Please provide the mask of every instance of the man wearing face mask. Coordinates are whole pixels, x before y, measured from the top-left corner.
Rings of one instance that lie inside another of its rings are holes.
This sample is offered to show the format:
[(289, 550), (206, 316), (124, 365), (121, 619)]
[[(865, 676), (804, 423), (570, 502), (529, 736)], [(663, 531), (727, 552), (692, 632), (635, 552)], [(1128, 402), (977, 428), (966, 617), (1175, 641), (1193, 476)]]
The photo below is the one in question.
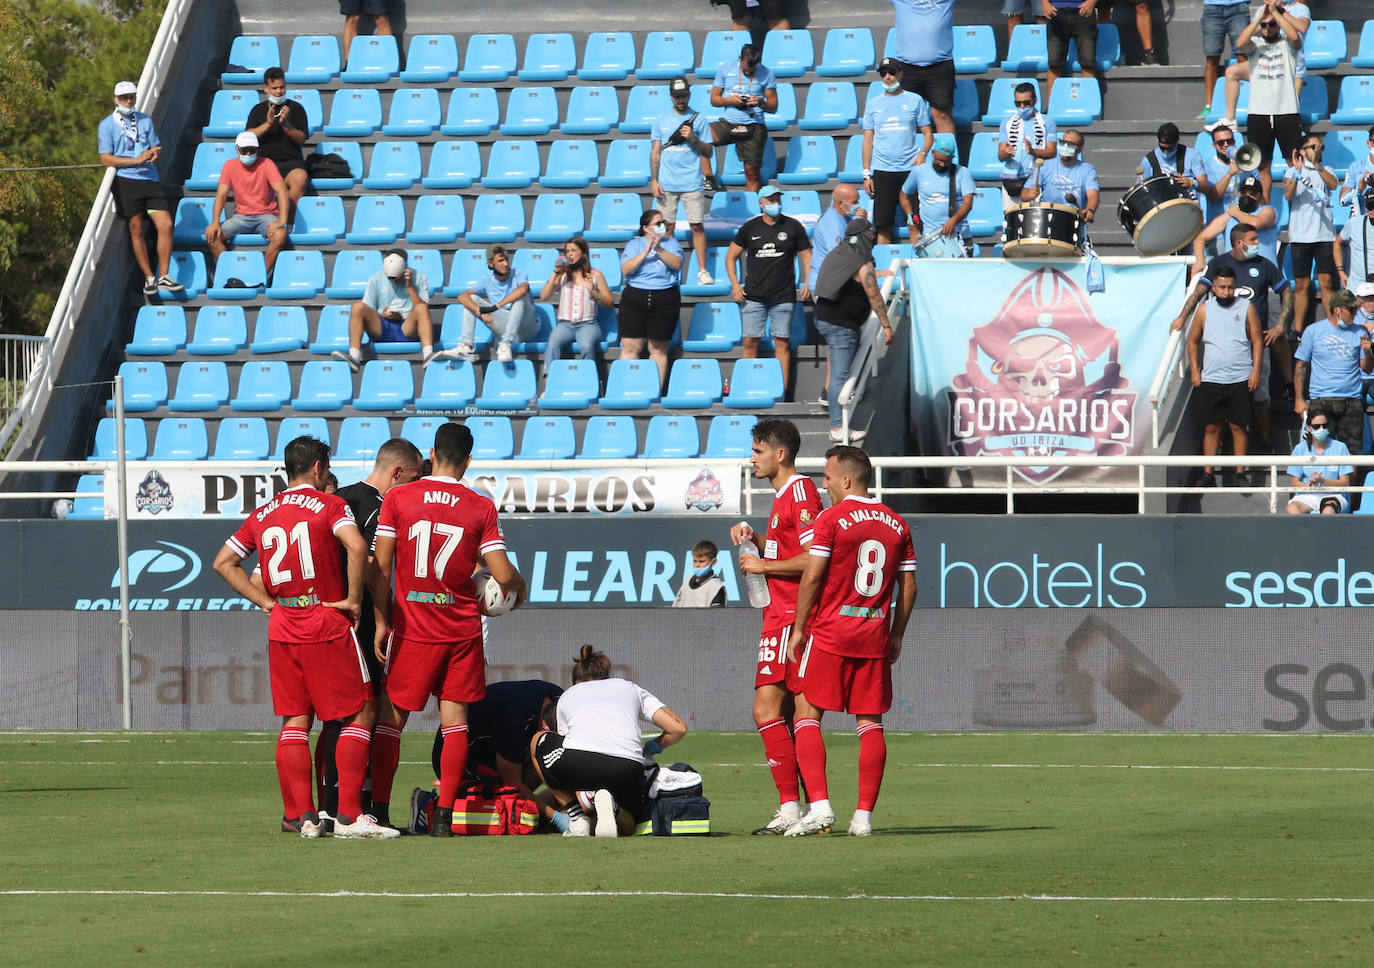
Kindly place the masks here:
[[(1363, 197), (1363, 203), (1366, 215), (1348, 220), (1332, 244), (1332, 253), (1340, 284), (1345, 287), (1374, 280), (1374, 253), (1370, 248), (1370, 239), (1374, 231), (1374, 189), (1368, 189)], [(1342, 245), (1348, 246), (1348, 255)]]
[(269, 67), (264, 73), (264, 99), (250, 110), (245, 127), (257, 137), (260, 157), (272, 161), (285, 182), (291, 207), (287, 217), (288, 225), (293, 221), (295, 207), (309, 184), (302, 149), (309, 128), (308, 117), (302, 104), (286, 97), (286, 84), (283, 70), (279, 67)]
[(1193, 252), (1197, 265), (1204, 264), (1206, 245), (1213, 239), (1223, 237), (1234, 225), (1242, 224), (1254, 228), (1258, 234), (1259, 255), (1278, 265), (1277, 246), (1278, 242), (1277, 213), (1273, 206), (1263, 201), (1260, 179), (1252, 173), (1246, 173), (1239, 181), (1235, 202), (1205, 226), (1193, 242)]
[(1250, 53), (1250, 95), (1247, 140), (1261, 148), (1261, 164), (1259, 169), (1266, 198), (1270, 188), (1270, 167), (1276, 138), (1284, 158), (1290, 158), (1302, 145), (1302, 127), (1295, 84), (1302, 36), (1292, 18), (1282, 11), (1282, 5), (1273, 0), (1264, 0), (1262, 7), (1238, 39), (1237, 50)]
[(1036, 89), (1034, 84), (1023, 82), (1016, 86), (1013, 92), (1015, 111), (1002, 121), (999, 132), (998, 159), (1004, 165), (1000, 176), (1004, 190), (1013, 203), (1020, 200), (1022, 190), (1037, 161), (1047, 161), (1055, 157), (1058, 134), (1055, 122), (1036, 110)]
[(820, 269), (825, 257), (845, 234), (846, 227), (852, 218), (859, 216), (863, 212), (858, 208), (859, 192), (852, 184), (839, 183), (833, 191), (831, 205), (818, 219), (812, 233), (811, 267), (807, 279), (807, 288), (813, 292)]
[(1339, 514), (1349, 510), (1349, 496), (1340, 489), (1350, 486), (1355, 470), (1353, 465), (1342, 463), (1341, 458), (1349, 457), (1351, 452), (1343, 442), (1331, 437), (1332, 416), (1314, 407), (1308, 414), (1307, 428), (1302, 439), (1292, 452), (1294, 458), (1320, 457), (1330, 459), (1333, 463), (1321, 465), (1312, 465), (1305, 462), (1290, 465), (1288, 472), (1295, 490), (1286, 507), (1287, 514), (1319, 513), (1324, 514)]
[[(1204, 209), (1206, 224), (1211, 222), (1236, 203), (1240, 173), (1234, 159), (1237, 148), (1236, 134), (1234, 129), (1220, 122), (1209, 128), (1214, 150), (1212, 155), (1203, 159), (1204, 170), (1209, 181), (1202, 193), (1205, 197)], [(1227, 243), (1223, 235), (1207, 244), (1207, 255), (1212, 256), (1219, 254)]]
[(1374, 360), (1369, 333), (1362, 327), (1354, 326), (1354, 314), (1358, 301), (1352, 292), (1342, 289), (1333, 294), (1328, 301), (1329, 319), (1324, 323), (1318, 322), (1307, 328), (1295, 356), (1295, 411), (1301, 415), (1311, 408), (1331, 414), (1334, 435), (1352, 449), (1359, 448), (1363, 441), (1364, 410), (1363, 403), (1363, 375), (1374, 371)]
[[(901, 85), (902, 69), (900, 62), (893, 58), (886, 58), (879, 65), (878, 72), (884, 91), (883, 95), (869, 98), (861, 123), (864, 132), (862, 144), (863, 186), (873, 199), (873, 223), (877, 228), (877, 239), (880, 244), (891, 243), (894, 237), (893, 226), (902, 184), (911, 170), (925, 162), (932, 144), (932, 131), (929, 107), (920, 95), (903, 90)], [(922, 145), (918, 149), (916, 141), (918, 130), (923, 137)]]
[(967, 217), (972, 208), (975, 191), (973, 179), (967, 168), (958, 165), (954, 158), (957, 152), (954, 134), (943, 133), (935, 138), (930, 161), (913, 169), (902, 186), (903, 208), (909, 212), (911, 227), (911, 243), (918, 242), (925, 226), (934, 231), (937, 225), (941, 235), (958, 240), (966, 256), (972, 256), (972, 245)]
[[(264, 258), (267, 277), (270, 281), (276, 259), (287, 238), (286, 220), (290, 205), (284, 181), (272, 161), (259, 157), (257, 136), (246, 130), (236, 136), (237, 157), (225, 162), (221, 171), (209, 226), (205, 232), (206, 241), (215, 260), (224, 253), (238, 234), (260, 234), (268, 240)], [(236, 214), (221, 223), (221, 218), (231, 192), (234, 200)], [(256, 284), (256, 280), (245, 280), (250, 286)]]
[(1321, 305), (1325, 307), (1333, 289), (1335, 272), (1332, 245), (1335, 235), (1331, 196), (1338, 183), (1336, 175), (1322, 164), (1323, 144), (1319, 136), (1307, 135), (1299, 151), (1292, 156), (1284, 177), (1284, 194), (1290, 205), (1289, 238), (1295, 294), (1294, 327), (1300, 334), (1308, 322), (1311, 303), (1311, 278), (1314, 262), (1320, 290)]
[[(1262, 343), (1258, 313), (1251, 302), (1237, 295), (1235, 271), (1228, 266), (1219, 267), (1213, 280), (1212, 298), (1197, 310), (1188, 340), (1188, 355), (1192, 385), (1198, 390), (1199, 414), (1204, 427), (1202, 445), (1204, 456), (1218, 454), (1223, 423), (1230, 423), (1235, 457), (1240, 458), (1247, 454), (1247, 431), (1252, 409), (1252, 395), (1260, 382)], [(1200, 482), (1201, 486), (1216, 486), (1214, 467), (1204, 467)], [(1237, 468), (1236, 486), (1249, 486), (1248, 474), (1243, 466)], [(1200, 364), (1199, 350), (1205, 351)]]
[(1041, 202), (1077, 206), (1084, 222), (1093, 222), (1099, 202), (1100, 190), (1098, 175), (1094, 166), (1080, 159), (1084, 144), (1084, 135), (1076, 129), (1068, 129), (1060, 137), (1056, 151), (1056, 157), (1039, 168), (1035, 181), (1024, 188), (1021, 197), (1023, 201), (1034, 201), (1037, 197)]
[[(1354, 317), (1356, 325), (1362, 328), (1374, 339), (1374, 282), (1363, 282), (1354, 287), (1353, 291), (1359, 304)], [(1366, 400), (1374, 390), (1374, 376), (1364, 376), (1363, 381), (1363, 396)], [(1369, 415), (1370, 425), (1374, 430), (1374, 415)]]
[(1198, 152), (1189, 150), (1180, 143), (1180, 131), (1173, 122), (1164, 122), (1157, 130), (1157, 147), (1143, 157), (1139, 166), (1144, 179), (1169, 174), (1180, 187), (1205, 192), (1208, 182), (1206, 172)]
[[(137, 88), (132, 82), (121, 81), (114, 88), (115, 111), (100, 122), (97, 137), (99, 157), (102, 164), (115, 170), (112, 193), (117, 215), (127, 221), (134, 258), (144, 276), (142, 291), (145, 295), (181, 291), (184, 287), (169, 275), (173, 244), (173, 222), (166, 193), (160, 184), (156, 163), (161, 151), (160, 141), (149, 115), (134, 110)], [(157, 234), (158, 267), (155, 274), (144, 236), (146, 219), (151, 221)]]
[(1374, 126), (1368, 131), (1367, 150), (1366, 155), (1356, 159), (1349, 166), (1346, 177), (1343, 183), (1339, 200), (1342, 205), (1348, 204), (1352, 205), (1350, 218), (1355, 219), (1365, 214), (1364, 195), (1374, 183)]

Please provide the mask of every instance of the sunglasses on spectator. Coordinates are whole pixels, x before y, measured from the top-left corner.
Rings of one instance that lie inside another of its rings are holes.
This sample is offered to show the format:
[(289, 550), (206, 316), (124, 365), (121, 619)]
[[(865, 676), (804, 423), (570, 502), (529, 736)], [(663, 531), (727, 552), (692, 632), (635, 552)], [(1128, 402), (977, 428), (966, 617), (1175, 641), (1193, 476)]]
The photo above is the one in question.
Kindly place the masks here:
[(1268, 28), (1277, 26), (1277, 21), (1272, 20), (1261, 21), (1260, 26), (1262, 28)]
[(1033, 99), (1025, 100), (1016, 99), (1014, 102), (1015, 106), (1020, 107), (1032, 107), (1035, 103)]
[(1215, 147), (1223, 148), (1237, 144), (1234, 138), (1224, 140), (1218, 140), (1214, 139), (1213, 143)]

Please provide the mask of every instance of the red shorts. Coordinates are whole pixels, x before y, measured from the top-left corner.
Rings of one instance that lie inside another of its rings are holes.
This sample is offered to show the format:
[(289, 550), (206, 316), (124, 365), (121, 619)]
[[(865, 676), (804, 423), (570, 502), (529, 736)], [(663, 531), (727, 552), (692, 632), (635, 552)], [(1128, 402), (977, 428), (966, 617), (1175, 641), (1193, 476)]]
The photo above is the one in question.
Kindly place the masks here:
[(347, 630), (340, 636), (328, 641), (299, 643), (269, 639), (268, 644), (272, 699), (275, 714), (283, 717), (313, 714), (322, 721), (350, 718), (373, 698), (364, 659), (358, 643), (351, 630)]
[(391, 701), (401, 708), (413, 711), (424, 709), (431, 694), (442, 700), (467, 703), (479, 700), (486, 694), (485, 667), (481, 634), (454, 642), (425, 642), (393, 638), (388, 659), (386, 673), (386, 691)]
[(814, 648), (814, 637), (807, 639), (798, 667), (798, 675), (801, 680), (798, 691), (813, 705), (823, 710), (845, 712), (856, 715), (880, 715), (890, 711), (893, 695), (891, 666), (886, 657), (878, 658), (840, 656)]
[(787, 684), (791, 681), (796, 665), (787, 661), (786, 652), (792, 628), (790, 624), (779, 628), (765, 628), (761, 631), (758, 647), (757, 666), (755, 688), (765, 685), (775, 684), (790, 688)]

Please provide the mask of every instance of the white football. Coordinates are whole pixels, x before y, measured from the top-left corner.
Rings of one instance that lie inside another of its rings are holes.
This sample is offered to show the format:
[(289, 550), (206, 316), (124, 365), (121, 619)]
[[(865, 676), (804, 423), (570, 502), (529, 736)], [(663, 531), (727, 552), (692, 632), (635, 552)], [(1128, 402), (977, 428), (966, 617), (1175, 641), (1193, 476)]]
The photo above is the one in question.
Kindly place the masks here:
[(482, 613), (488, 616), (497, 616), (505, 614), (514, 608), (517, 598), (514, 592), (507, 593), (502, 588), (499, 582), (493, 577), (487, 574), (484, 579), (480, 576), (475, 580), (478, 586), (477, 592)]

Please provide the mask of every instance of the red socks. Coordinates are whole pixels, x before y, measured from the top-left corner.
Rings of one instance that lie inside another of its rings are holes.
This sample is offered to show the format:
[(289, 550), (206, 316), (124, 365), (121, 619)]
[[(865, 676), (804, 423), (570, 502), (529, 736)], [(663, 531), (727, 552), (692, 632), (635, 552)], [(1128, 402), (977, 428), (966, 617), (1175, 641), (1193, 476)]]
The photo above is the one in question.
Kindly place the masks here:
[(860, 743), (859, 760), (858, 809), (872, 811), (877, 800), (884, 773), (887, 750), (886, 746), (884, 728), (881, 723), (866, 723), (858, 726), (857, 731)]
[[(389, 803), (395, 774), (398, 766), (402, 731), (399, 727), (384, 723), (376, 725), (373, 734), (371, 748), (371, 774), (372, 784), (371, 795), (374, 803)], [(340, 785), (342, 789), (342, 764)], [(361, 790), (361, 777), (358, 789)]]
[(799, 800), (799, 786), (797, 772), (797, 754), (793, 739), (784, 719), (778, 718), (757, 727), (764, 744), (768, 765), (779, 793), (779, 803)]
[(341, 815), (356, 821), (361, 812), (361, 791), (367, 768), (371, 738), (368, 728), (355, 724), (346, 726), (340, 731), (335, 749), (335, 757), (338, 775), (338, 810)]
[(828, 793), (826, 779), (826, 752), (819, 721), (810, 718), (796, 720), (794, 727), (794, 738), (797, 762), (806, 785), (809, 799), (812, 803), (828, 799)]
[[(441, 769), (439, 798), (436, 805), (440, 808), (451, 809), (454, 805), (467, 760), (469, 747), (468, 725), (466, 723), (441, 728), (443, 743), (440, 764)], [(374, 797), (376, 780), (374, 776)]]
[(308, 730), (297, 727), (283, 727), (279, 735), (275, 758), (284, 807), (284, 815), (289, 819), (294, 819), (314, 810), (313, 799), (313, 781)]

